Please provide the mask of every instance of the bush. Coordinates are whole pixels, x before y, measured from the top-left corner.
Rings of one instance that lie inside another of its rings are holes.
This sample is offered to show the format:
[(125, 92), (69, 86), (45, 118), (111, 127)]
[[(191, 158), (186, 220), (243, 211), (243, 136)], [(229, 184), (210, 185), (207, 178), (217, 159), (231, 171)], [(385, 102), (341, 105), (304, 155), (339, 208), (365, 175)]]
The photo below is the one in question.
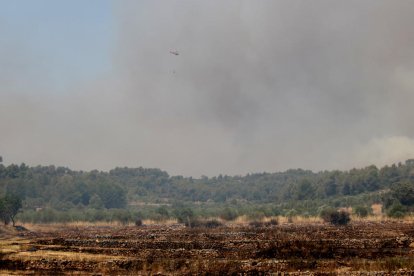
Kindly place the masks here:
[(216, 228), (224, 225), (219, 221), (214, 219), (213, 220), (209, 220), (204, 223), (204, 226), (207, 228)]
[(391, 187), (392, 195), (395, 198), (403, 205), (408, 206), (414, 205), (414, 185), (413, 181), (405, 180), (400, 182), (396, 183)]
[(291, 209), (287, 211), (286, 210), (285, 215), (287, 217), (294, 217), (298, 215), (298, 211), (294, 209)]
[(347, 225), (350, 221), (350, 215), (348, 212), (341, 210), (342, 211), (338, 211), (334, 209), (329, 208), (322, 211), (320, 217), (326, 222), (328, 222), (334, 225)]
[(118, 221), (122, 224), (127, 225), (130, 220), (131, 215), (129, 211), (128, 210), (120, 209), (114, 209), (113, 212), (113, 219)]
[(158, 207), (155, 211), (157, 215), (157, 219), (155, 220), (159, 220), (162, 221), (168, 219), (170, 216), (170, 214), (166, 206), (162, 206)]
[(270, 221), (266, 222), (256, 221), (258, 220), (253, 221), (249, 223), (249, 226), (256, 228), (265, 227), (269, 227), (273, 226), (278, 225), (278, 220), (276, 219), (271, 219)]
[(135, 226), (139, 227), (143, 225), (143, 222), (141, 218), (137, 218), (135, 221)]
[(175, 209), (175, 217), (176, 217), (178, 222), (180, 223), (184, 223), (187, 225), (191, 224), (191, 222), (195, 220), (195, 216), (194, 211), (190, 208), (186, 207), (183, 207)]
[(395, 203), (389, 207), (386, 211), (387, 216), (395, 218), (401, 218), (405, 216), (407, 212), (407, 208), (401, 204), (399, 203)]
[(195, 228), (215, 228), (223, 226), (223, 224), (219, 221), (214, 219), (205, 221), (194, 219), (188, 224), (184, 224), (188, 227)]
[(259, 228), (264, 226), (264, 223), (260, 221), (253, 221), (249, 223), (249, 226), (256, 228)]
[(276, 219), (272, 219), (268, 222), (266, 223), (270, 226), (275, 226), (279, 224), (279, 221)]
[(230, 221), (231, 221), (237, 218), (238, 216), (238, 212), (231, 208), (227, 207), (221, 212), (220, 216), (223, 220)]
[(371, 212), (372, 214), (372, 211), (370, 207), (360, 206), (356, 206), (353, 211), (355, 215), (357, 215), (359, 217), (367, 217)]

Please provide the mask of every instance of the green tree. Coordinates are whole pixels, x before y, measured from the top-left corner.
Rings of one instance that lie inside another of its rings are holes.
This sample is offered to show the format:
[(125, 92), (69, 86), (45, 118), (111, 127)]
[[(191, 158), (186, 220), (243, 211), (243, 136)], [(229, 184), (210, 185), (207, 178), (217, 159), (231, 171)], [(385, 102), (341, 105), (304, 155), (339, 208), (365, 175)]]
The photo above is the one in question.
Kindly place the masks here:
[(103, 209), (104, 207), (104, 205), (101, 198), (97, 194), (93, 194), (89, 201), (89, 207), (95, 209)]
[(157, 208), (155, 212), (158, 214), (161, 220), (168, 219), (170, 215), (168, 210), (166, 206), (161, 206)]
[(11, 220), (14, 227), (15, 225), (15, 221), (14, 219), (22, 205), (22, 200), (18, 197), (10, 194), (0, 199), (0, 216), (6, 226)]
[(409, 206), (414, 205), (414, 183), (408, 180), (398, 182), (391, 187), (393, 197), (400, 201), (401, 204), (404, 205)]
[(336, 195), (337, 191), (337, 187), (335, 179), (331, 178), (327, 178), (329, 179), (323, 184), (324, 186), (324, 190), (325, 194), (327, 197), (331, 196)]
[(307, 179), (302, 179), (298, 184), (296, 188), (295, 194), (295, 198), (298, 200), (311, 199), (314, 197), (315, 193), (315, 191), (313, 187), (311, 182)]
[(195, 216), (194, 212), (191, 208), (183, 206), (177, 206), (174, 211), (174, 215), (179, 223), (183, 223), (187, 225), (185, 226), (191, 226), (191, 223), (195, 220)]
[(122, 188), (115, 184), (106, 183), (102, 183), (99, 187), (97, 194), (99, 195), (103, 202), (105, 207), (108, 208), (122, 208), (126, 207), (127, 203), (126, 198), (126, 194), (124, 190)]

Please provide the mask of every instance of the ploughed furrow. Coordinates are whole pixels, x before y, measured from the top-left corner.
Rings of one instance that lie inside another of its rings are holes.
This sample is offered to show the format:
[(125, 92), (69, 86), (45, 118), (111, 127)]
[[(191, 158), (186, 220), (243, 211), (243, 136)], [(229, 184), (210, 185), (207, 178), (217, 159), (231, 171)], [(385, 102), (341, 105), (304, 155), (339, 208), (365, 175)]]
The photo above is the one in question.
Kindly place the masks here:
[(255, 227), (241, 226), (221, 227), (212, 229), (200, 228), (186, 228), (180, 225), (168, 226), (124, 227), (70, 227), (28, 234), (23, 238), (4, 243), (9, 248), (0, 255), (0, 271), (34, 271), (47, 274), (60, 274), (92, 273), (130, 275), (154, 273), (183, 275), (196, 274), (200, 272), (223, 275), (242, 272), (253, 274), (286, 271), (297, 273), (299, 271), (321, 274), (335, 272), (376, 271), (401, 271), (408, 272), (414, 270), (414, 224), (397, 222), (370, 223), (354, 222), (347, 226), (339, 227), (322, 224), (307, 224), (301, 225), (287, 224), (269, 227)]
[[(338, 240), (334, 239), (320, 240), (245, 240), (211, 241), (188, 241), (116, 240), (99, 240), (63, 239), (44, 240), (37, 240), (36, 245), (40, 248), (46, 248), (50, 250), (61, 251), (84, 252), (96, 254), (105, 254), (140, 257), (144, 257), (148, 255), (155, 254), (165, 257), (176, 257), (176, 255), (199, 255), (203, 257), (223, 258), (227, 257), (236, 258), (275, 258), (279, 259), (294, 258), (322, 258), (327, 259), (353, 257), (365, 258), (369, 259), (394, 256), (403, 256), (409, 254), (413, 250), (409, 246), (413, 240), (409, 238), (401, 240), (393, 238), (381, 239), (348, 239)], [(202, 254), (207, 251), (209, 254)]]

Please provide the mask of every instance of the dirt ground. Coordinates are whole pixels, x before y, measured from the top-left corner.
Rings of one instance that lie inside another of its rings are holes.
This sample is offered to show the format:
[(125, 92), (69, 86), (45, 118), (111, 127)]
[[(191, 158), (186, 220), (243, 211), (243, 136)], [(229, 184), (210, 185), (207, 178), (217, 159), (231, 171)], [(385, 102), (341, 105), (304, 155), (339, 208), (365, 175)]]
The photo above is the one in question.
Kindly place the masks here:
[(275, 275), (288, 272), (294, 275), (326, 275), (333, 274), (356, 275), (360, 274), (393, 275), (414, 275), (414, 223), (388, 222), (353, 222), (347, 226), (333, 226), (321, 223), (303, 224), (285, 224), (273, 226), (259, 227), (236, 225), (211, 229), (203, 228), (187, 228), (182, 225), (156, 225), (136, 227), (108, 226), (47, 226), (24, 229), (0, 228), (0, 275), (146, 275), (150, 274), (167, 275), (191, 275), (202, 274), (225, 275), (231, 274), (264, 275)]

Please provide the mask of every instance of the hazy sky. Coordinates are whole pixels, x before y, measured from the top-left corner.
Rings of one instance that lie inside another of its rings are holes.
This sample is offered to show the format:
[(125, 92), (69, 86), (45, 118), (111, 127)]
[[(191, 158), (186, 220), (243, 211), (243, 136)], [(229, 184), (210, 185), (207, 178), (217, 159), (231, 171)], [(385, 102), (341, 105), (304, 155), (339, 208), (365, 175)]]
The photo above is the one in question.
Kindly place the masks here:
[[(347, 169), (375, 164), (380, 166), (414, 157), (414, 27), (414, 1), (356, 0), (339, 1), (325, 0), (244, 1), (200, 0), (137, 1), (81, 0), (0, 0), (0, 152), (5, 164), (18, 163), (67, 166), (73, 169), (91, 169), (106, 170), (119, 166), (161, 168), (173, 175), (198, 176), (284, 170), (290, 168), (321, 169)], [(179, 56), (173, 55), (169, 51), (179, 51)]]

